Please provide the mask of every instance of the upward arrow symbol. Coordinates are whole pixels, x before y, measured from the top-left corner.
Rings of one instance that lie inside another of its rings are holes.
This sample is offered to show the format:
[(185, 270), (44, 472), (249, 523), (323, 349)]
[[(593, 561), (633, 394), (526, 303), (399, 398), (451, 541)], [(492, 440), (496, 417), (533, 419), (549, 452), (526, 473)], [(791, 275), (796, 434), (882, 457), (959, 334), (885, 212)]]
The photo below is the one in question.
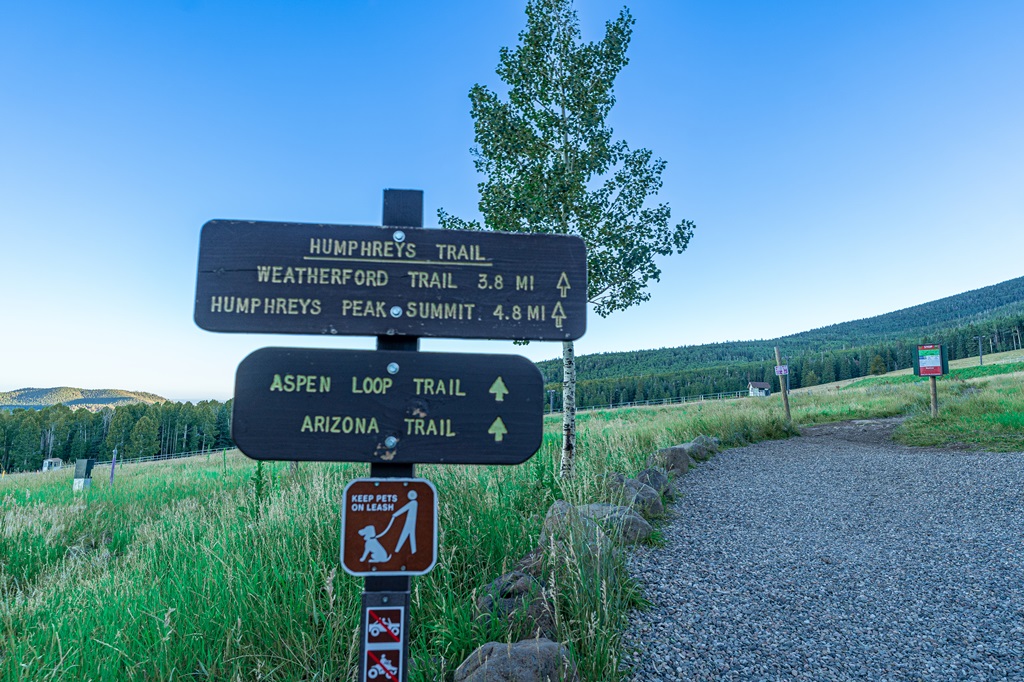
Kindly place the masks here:
[(560, 302), (556, 302), (551, 316), (555, 323), (556, 328), (561, 329), (563, 328), (563, 321), (567, 316)]
[(556, 286), (560, 291), (560, 297), (564, 299), (567, 295), (567, 292), (571, 287), (568, 280), (567, 274), (564, 272), (562, 272)]
[(503, 401), (505, 395), (509, 393), (509, 391), (503, 381), (501, 376), (498, 376), (489, 389), (489, 393), (494, 394), (496, 401), (501, 402)]
[(503, 438), (508, 432), (506, 427), (500, 417), (497, 417), (488, 430), (488, 433), (494, 436), (495, 442), (501, 442)]

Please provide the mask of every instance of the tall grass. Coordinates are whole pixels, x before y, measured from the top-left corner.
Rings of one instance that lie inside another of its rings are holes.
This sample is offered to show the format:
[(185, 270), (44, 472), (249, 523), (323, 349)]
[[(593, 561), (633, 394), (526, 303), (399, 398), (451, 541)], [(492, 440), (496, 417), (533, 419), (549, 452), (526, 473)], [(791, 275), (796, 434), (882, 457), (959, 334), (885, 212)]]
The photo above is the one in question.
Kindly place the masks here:
[[(0, 680), (354, 680), (356, 667), (360, 581), (339, 570), (339, 514), (342, 488), (349, 479), (367, 474), (365, 464), (303, 464), (294, 479), (285, 464), (257, 464), (234, 452), (227, 455), (119, 468), (113, 488), (99, 469), (90, 491), (73, 493), (68, 471), (0, 479)], [(578, 475), (568, 483), (558, 480), (559, 424), (549, 419), (540, 453), (518, 467), (421, 466), (416, 473), (434, 481), (439, 493), (440, 559), (432, 574), (412, 579), (411, 680), (448, 679), (462, 660), (481, 643), (513, 637), (497, 619), (484, 623), (474, 619), (473, 602), (483, 586), (510, 569), (536, 545), (546, 509), (558, 498), (577, 504), (607, 499), (600, 479), (608, 470), (635, 474), (654, 450), (707, 433), (732, 446), (791, 435), (776, 398), (589, 412), (578, 417)], [(637, 588), (626, 579), (620, 556), (604, 561), (570, 549), (549, 570), (545, 587), (555, 606), (558, 638), (568, 644), (586, 680), (619, 680), (619, 640), (630, 607), (641, 603)], [(792, 395), (794, 420), (802, 424), (910, 413), (910, 433), (927, 408), (927, 391), (910, 383)], [(995, 378), (978, 393), (946, 381), (940, 397), (950, 424), (988, 419), (986, 431), (1018, 432), (1023, 397), (1020, 386), (993, 383), (1013, 378)], [(922, 432), (940, 432), (927, 423)]]
[(899, 427), (894, 435), (895, 439), (908, 445), (929, 446), (948, 446), (976, 448), (1000, 452), (1024, 451), (1024, 374), (987, 381), (951, 383), (944, 399), (940, 396), (939, 416), (935, 419), (923, 408), (916, 411)]
[[(957, 368), (951, 368), (948, 374), (937, 378), (937, 382), (958, 381), (1024, 372), (1024, 362), (1005, 362), (1000, 364), (974, 365)], [(890, 384), (910, 384), (928, 380), (915, 375), (904, 372), (897, 375), (883, 375), (856, 380), (848, 385), (847, 389)]]

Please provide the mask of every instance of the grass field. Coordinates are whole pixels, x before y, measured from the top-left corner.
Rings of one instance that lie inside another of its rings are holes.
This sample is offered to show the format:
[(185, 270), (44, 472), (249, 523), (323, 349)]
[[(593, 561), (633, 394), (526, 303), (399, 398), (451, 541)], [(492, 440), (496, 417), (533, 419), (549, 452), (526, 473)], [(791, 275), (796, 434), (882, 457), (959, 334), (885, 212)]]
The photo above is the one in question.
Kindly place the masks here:
[(985, 364), (980, 366), (977, 357), (950, 362), (950, 374), (938, 378), (939, 416), (934, 420), (930, 414), (929, 380), (914, 376), (909, 369), (878, 376), (858, 379), (817, 391), (813, 389), (793, 393), (792, 400), (802, 404), (805, 398), (813, 398), (811, 413), (795, 416), (799, 423), (812, 423), (824, 416), (828, 422), (833, 416), (825, 406), (837, 397), (842, 410), (851, 410), (849, 414), (872, 405), (873, 409), (888, 412), (888, 416), (906, 415), (908, 419), (895, 431), (894, 440), (908, 445), (954, 447), (1004, 452), (1024, 451), (1024, 351), (1011, 351), (985, 356)]
[[(108, 469), (97, 469), (91, 490), (73, 494), (68, 470), (0, 479), (0, 680), (347, 680), (355, 677), (359, 581), (338, 568), (340, 495), (347, 480), (367, 474), (366, 465), (304, 464), (294, 479), (284, 463), (260, 466), (235, 453), (123, 467), (111, 488)], [(413, 579), (412, 680), (445, 679), (477, 645), (510, 636), (496, 625), (488, 629), (472, 619), (474, 594), (535, 547), (545, 509), (557, 498), (581, 504), (602, 499), (599, 475), (610, 470), (636, 473), (654, 449), (690, 440), (700, 433), (719, 436), (727, 446), (789, 436), (778, 398), (589, 412), (579, 415), (579, 475), (568, 485), (556, 479), (559, 423), (549, 419), (542, 450), (520, 467), (419, 467), (417, 473), (434, 481), (439, 491), (441, 536), (439, 564), (430, 575)], [(791, 395), (794, 420), (802, 425), (856, 418), (908, 416), (897, 436), (906, 443), (963, 444), (989, 449), (1024, 450), (1024, 381), (1020, 372), (940, 382), (940, 418), (929, 418), (927, 384), (878, 381), (854, 388), (802, 390)], [(548, 587), (556, 606), (559, 638), (568, 644), (586, 680), (617, 681), (619, 636), (630, 606), (640, 603), (638, 592), (614, 563), (596, 572), (585, 556), (549, 577)]]

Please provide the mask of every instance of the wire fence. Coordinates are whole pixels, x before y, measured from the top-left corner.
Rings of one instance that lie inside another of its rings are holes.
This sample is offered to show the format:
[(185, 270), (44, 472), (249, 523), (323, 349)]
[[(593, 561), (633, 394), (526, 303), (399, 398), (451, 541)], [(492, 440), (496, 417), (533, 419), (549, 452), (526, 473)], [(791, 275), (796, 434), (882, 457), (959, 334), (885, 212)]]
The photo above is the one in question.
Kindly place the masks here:
[[(687, 396), (659, 399), (615, 403), (578, 407), (577, 412), (590, 410), (613, 409), (627, 407), (654, 406), (718, 400), (726, 400), (742, 398), (750, 395), (748, 390), (732, 391), (694, 396)], [(560, 413), (559, 409), (547, 413)]]
[[(159, 454), (150, 456), (133, 458), (124, 458), (118, 457), (116, 461), (117, 466), (140, 463), (171, 460), (194, 457), (204, 455), (208, 455), (228, 449), (234, 449), (233, 448), (219, 448), (202, 450), (183, 453)], [(93, 467), (110, 466), (112, 460), (96, 461)]]
[[(231, 448), (219, 448), (179, 453), (160, 454), (142, 457), (126, 458), (117, 457), (116, 463), (118, 467), (126, 465), (158, 461), (174, 460), (212, 454), (226, 450)], [(40, 473), (45, 473), (39, 470), (32, 471), (12, 472), (4, 472), (4, 476), (15, 476)], [(48, 471), (74, 470), (74, 463), (69, 461), (61, 467), (51, 469)], [(93, 470), (102, 467), (110, 467), (112, 460), (96, 461)]]
[[(584, 411), (630, 407), (655, 406), (719, 400), (737, 399), (750, 396), (748, 391), (742, 391), (724, 392), (694, 396), (686, 396), (648, 400), (623, 402), (589, 406), (576, 408), (578, 412)], [(216, 448), (183, 453), (161, 454), (143, 457), (127, 458), (117, 458), (117, 466), (150, 462), (180, 459), (213, 454), (226, 448)], [(95, 462), (94, 468), (111, 466), (111, 460), (104, 460)], [(7, 476), (42, 473), (38, 471), (28, 472), (7, 472)], [(63, 469), (74, 468), (71, 463), (64, 465)], [(552, 414), (560, 413), (560, 409), (546, 412)]]

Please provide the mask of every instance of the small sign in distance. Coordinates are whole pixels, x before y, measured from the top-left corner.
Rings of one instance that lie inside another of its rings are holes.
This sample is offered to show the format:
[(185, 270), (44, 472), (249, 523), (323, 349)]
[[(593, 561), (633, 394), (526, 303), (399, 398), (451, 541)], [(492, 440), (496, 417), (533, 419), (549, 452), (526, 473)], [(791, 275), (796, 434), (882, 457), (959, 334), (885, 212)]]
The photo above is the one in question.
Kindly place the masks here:
[(942, 376), (948, 373), (948, 363), (945, 352), (940, 344), (926, 344), (918, 346), (917, 370), (916, 375), (927, 377), (933, 377)]

